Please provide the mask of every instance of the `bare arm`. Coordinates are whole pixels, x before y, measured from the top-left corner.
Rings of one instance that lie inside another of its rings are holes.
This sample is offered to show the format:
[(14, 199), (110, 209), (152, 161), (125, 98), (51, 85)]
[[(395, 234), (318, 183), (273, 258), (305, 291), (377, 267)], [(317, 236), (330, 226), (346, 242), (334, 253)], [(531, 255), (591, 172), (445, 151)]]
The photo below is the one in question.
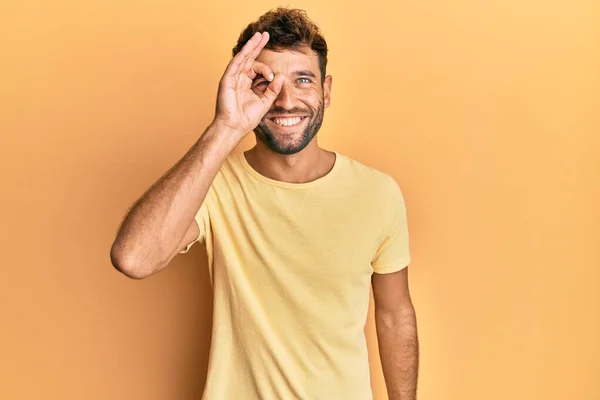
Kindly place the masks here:
[[(267, 112), (281, 89), (283, 74), (273, 75), (269, 67), (254, 60), (268, 41), (268, 33), (255, 35), (230, 62), (219, 84), (215, 117), (213, 121), (190, 150), (133, 205), (121, 225), (110, 251), (112, 265), (130, 278), (142, 279), (166, 267), (174, 256), (178, 254), (182, 241), (187, 238), (195, 217), (222, 163), (246, 134), (257, 126), (261, 119)], [(259, 73), (271, 81), (263, 93), (257, 94), (251, 90), (251, 82)]]
[(411, 301), (408, 286), (408, 266), (397, 272), (388, 274), (373, 274), (372, 281), (375, 304), (375, 317), (380, 356), (388, 394), (390, 400), (416, 400), (419, 358), (419, 349), (415, 311)]
[(237, 144), (238, 137), (229, 128), (215, 124), (210, 125), (186, 155), (162, 177), (135, 203), (122, 223), (111, 249), (111, 259), (114, 266), (126, 275), (132, 278), (140, 279), (155, 273), (166, 266), (178, 252), (179, 246), (206, 196), (209, 188), (221, 164)]

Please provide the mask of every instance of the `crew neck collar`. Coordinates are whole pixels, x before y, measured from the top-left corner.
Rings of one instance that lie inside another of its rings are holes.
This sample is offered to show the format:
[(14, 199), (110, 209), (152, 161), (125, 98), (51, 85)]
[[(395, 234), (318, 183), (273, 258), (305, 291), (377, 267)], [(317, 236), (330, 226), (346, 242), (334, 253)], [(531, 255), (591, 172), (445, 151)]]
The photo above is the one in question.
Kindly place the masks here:
[(325, 183), (331, 180), (340, 168), (341, 156), (337, 151), (333, 151), (336, 157), (332, 169), (325, 175), (310, 182), (298, 183), (285, 182), (269, 178), (261, 174), (252, 167), (247, 160), (243, 150), (238, 155), (239, 160), (246, 171), (247, 172), (256, 179), (270, 185), (293, 189), (302, 189), (311, 188)]

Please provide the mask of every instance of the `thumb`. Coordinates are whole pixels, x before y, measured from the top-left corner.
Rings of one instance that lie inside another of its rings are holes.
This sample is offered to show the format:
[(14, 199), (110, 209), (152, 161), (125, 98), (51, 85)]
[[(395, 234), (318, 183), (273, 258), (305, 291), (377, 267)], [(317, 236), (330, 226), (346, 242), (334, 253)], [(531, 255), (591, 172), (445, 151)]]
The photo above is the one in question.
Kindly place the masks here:
[(262, 96), (261, 96), (265, 106), (270, 107), (275, 100), (279, 94), (283, 85), (284, 80), (285, 78), (283, 73), (277, 73), (272, 81), (268, 85)]

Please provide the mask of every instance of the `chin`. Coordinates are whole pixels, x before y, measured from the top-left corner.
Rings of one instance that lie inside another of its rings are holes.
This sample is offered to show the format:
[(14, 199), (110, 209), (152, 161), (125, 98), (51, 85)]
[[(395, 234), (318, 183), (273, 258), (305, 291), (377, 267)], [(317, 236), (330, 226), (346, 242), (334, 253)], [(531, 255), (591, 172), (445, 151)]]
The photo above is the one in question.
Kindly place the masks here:
[(269, 149), (278, 154), (285, 155), (290, 155), (295, 154), (303, 150), (309, 144), (312, 139), (306, 131), (292, 132), (283, 134), (279, 133), (275, 133), (263, 126), (259, 126), (254, 130), (257, 140), (259, 140), (266, 145)]
[(276, 139), (272, 141), (263, 141), (270, 149), (276, 153), (284, 155), (290, 155), (295, 154), (303, 150), (309, 143), (304, 143), (300, 140), (295, 140), (291, 141), (287, 140), (282, 141)]

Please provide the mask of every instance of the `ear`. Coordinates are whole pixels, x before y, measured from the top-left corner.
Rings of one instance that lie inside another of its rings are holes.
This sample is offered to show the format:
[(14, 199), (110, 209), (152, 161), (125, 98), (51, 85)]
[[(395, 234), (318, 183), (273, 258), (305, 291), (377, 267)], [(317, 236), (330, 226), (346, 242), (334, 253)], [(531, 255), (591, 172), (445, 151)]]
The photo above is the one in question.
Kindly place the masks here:
[(331, 100), (332, 77), (331, 75), (327, 75), (329, 76), (326, 76), (323, 84), (324, 98), (324, 107), (326, 108), (330, 106)]

